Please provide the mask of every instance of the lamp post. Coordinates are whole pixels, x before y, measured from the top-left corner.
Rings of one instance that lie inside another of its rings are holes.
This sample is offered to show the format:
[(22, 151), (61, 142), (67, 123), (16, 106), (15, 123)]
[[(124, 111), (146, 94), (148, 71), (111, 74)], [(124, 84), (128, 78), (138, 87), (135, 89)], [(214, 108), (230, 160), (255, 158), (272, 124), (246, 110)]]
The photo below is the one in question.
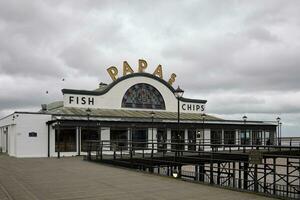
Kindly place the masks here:
[(204, 151), (204, 146), (205, 138), (204, 140), (205, 130), (204, 126), (206, 114), (204, 113), (201, 114), (202, 120), (202, 127), (203, 133), (202, 137), (203, 149)]
[(280, 131), (281, 121), (280, 123), (281, 119), (278, 115), (278, 117), (276, 119), (278, 125), (277, 126), (277, 142), (279, 146), (280, 144)]
[(150, 115), (151, 113), (151, 124), (152, 128), (151, 126), (152, 135), (151, 133), (152, 141), (152, 145), (151, 158), (153, 158), (153, 155), (154, 151), (153, 153), (154, 149), (153, 132), (154, 124), (153, 126), (154, 120), (154, 118), (155, 112), (151, 111)]
[(242, 118), (244, 122), (244, 124), (246, 124), (247, 118), (247, 116), (245, 114)]
[[(92, 109), (88, 108), (86, 109), (87, 117), (87, 129), (88, 139), (90, 139), (89, 127), (89, 123), (91, 110)], [(91, 157), (91, 143), (90, 143), (87, 150), (88, 152), (88, 159), (92, 158)]]
[(60, 157), (60, 121), (57, 121), (57, 130), (58, 144), (58, 150), (57, 148), (58, 154), (58, 160)]
[(242, 118), (244, 122), (244, 144), (246, 144), (247, 135), (246, 130), (246, 125), (247, 117), (245, 114)]
[[(177, 118), (177, 135), (178, 133), (177, 137), (179, 140), (180, 132), (180, 97), (181, 99), (184, 93), (184, 89), (183, 91), (178, 85), (178, 87), (174, 92), (174, 94), (177, 99), (177, 115), (178, 113)], [(176, 147), (175, 156), (177, 156), (177, 149)]]
[(282, 136), (282, 122), (279, 123), (279, 128), (280, 138), (279, 141), (281, 146)]

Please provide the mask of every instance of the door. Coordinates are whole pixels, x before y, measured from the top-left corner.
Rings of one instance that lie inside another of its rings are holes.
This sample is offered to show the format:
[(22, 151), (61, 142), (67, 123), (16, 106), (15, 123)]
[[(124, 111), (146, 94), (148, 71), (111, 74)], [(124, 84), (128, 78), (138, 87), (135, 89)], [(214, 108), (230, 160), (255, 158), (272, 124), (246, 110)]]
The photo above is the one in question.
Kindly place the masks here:
[(158, 152), (163, 152), (165, 151), (166, 153), (167, 147), (167, 130), (165, 129), (158, 129), (157, 132), (157, 138), (158, 148)]

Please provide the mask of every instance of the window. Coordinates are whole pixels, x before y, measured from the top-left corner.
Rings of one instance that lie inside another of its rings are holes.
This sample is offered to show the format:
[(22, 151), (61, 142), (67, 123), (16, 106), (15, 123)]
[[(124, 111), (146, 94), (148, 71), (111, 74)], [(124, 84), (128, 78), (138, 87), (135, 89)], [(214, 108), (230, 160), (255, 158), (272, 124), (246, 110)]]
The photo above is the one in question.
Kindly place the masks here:
[(139, 83), (129, 88), (126, 92), (123, 98), (121, 107), (126, 108), (132, 108), (151, 109), (156, 109), (165, 110), (165, 103), (163, 98), (159, 91), (151, 85), (143, 83)]
[(196, 130), (188, 130), (188, 150), (195, 151), (196, 149)]
[(56, 128), (55, 133), (55, 150), (57, 153), (59, 149), (60, 152), (76, 152), (76, 129), (60, 129), (59, 139), (58, 136), (58, 132)]
[(262, 132), (257, 130), (253, 131), (252, 132), (252, 144), (255, 145), (261, 145), (262, 137)]
[(274, 143), (274, 132), (268, 130), (266, 131), (265, 132), (265, 144), (268, 145), (273, 145)]
[(149, 130), (145, 129), (135, 129), (134, 131), (133, 129), (132, 136), (132, 146), (133, 146), (135, 150), (142, 149), (143, 149), (147, 147), (147, 140), (148, 142), (147, 135), (148, 137), (147, 131)]
[(211, 130), (211, 144), (222, 144), (222, 130)]
[(158, 152), (162, 152), (166, 150), (167, 148), (167, 133), (166, 129), (158, 129), (157, 132), (157, 136), (158, 148)]
[(93, 129), (83, 128), (81, 130), (81, 150), (82, 152), (86, 152), (88, 147), (87, 146), (87, 142), (85, 141), (90, 140), (100, 140), (99, 134), (97, 129)]
[(241, 144), (244, 145), (250, 145), (250, 130), (241, 130), (240, 135)]
[(127, 150), (128, 148), (128, 130), (124, 128), (125, 129), (111, 129), (110, 132), (111, 150), (113, 150), (113, 147), (116, 147), (116, 150), (120, 150), (122, 147), (122, 150)]
[(235, 130), (225, 130), (224, 133), (224, 144), (235, 144), (235, 138), (236, 140), (235, 136), (236, 138)]
[(171, 145), (171, 149), (184, 150), (184, 141), (185, 143), (184, 136), (184, 130), (180, 130), (179, 135), (177, 130), (171, 130), (171, 143), (174, 143)]

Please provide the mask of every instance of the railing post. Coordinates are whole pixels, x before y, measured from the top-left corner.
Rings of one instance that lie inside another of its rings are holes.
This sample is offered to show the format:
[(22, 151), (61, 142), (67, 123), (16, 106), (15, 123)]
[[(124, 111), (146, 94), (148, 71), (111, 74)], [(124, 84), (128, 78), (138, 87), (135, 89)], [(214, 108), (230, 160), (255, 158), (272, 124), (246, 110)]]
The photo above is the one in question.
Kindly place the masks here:
[(194, 180), (197, 181), (199, 180), (199, 170), (197, 169), (199, 169), (197, 164), (196, 166), (195, 164), (195, 175)]
[(236, 162), (235, 161), (231, 164), (233, 164), (233, 175), (232, 173), (233, 179), (233, 188), (237, 187), (236, 186)]
[(267, 193), (267, 165), (266, 167), (267, 163), (267, 159), (265, 156), (264, 160), (264, 164), (263, 162), (264, 166), (264, 191), (263, 189), (264, 193)]
[(258, 192), (258, 180), (257, 175), (258, 171), (257, 164), (255, 164), (254, 167), (254, 191), (257, 192)]
[(276, 195), (276, 159), (274, 156), (273, 161), (273, 194)]
[(100, 158), (102, 161), (103, 157), (103, 141), (101, 141), (100, 152)]
[(220, 162), (217, 163), (218, 167), (217, 165), (218, 169), (217, 167), (217, 184), (220, 185), (220, 174), (221, 176), (220, 169)]
[(123, 147), (121, 145), (120, 152), (120, 156), (122, 160), (123, 157)]
[(204, 163), (200, 163), (199, 166), (199, 181), (204, 182), (205, 180), (205, 164)]
[(286, 168), (286, 197), (288, 197), (289, 193), (289, 185), (290, 187), (289, 178), (289, 164), (290, 166), (289, 158), (285, 158), (287, 159), (286, 163), (287, 161)]
[(213, 154), (211, 151), (210, 165), (210, 184), (214, 184), (213, 173), (213, 169), (214, 171), (213, 166)]
[(242, 182), (241, 179), (242, 181), (241, 175), (242, 165), (241, 167), (241, 163), (239, 160), (239, 175), (238, 184), (238, 188), (241, 189), (242, 187)]

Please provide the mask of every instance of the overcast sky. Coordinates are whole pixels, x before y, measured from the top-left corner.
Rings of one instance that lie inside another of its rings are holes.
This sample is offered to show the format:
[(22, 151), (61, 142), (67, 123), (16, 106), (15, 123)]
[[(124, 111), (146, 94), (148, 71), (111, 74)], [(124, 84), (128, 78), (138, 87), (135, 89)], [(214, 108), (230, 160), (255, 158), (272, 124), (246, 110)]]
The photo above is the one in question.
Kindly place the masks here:
[(174, 86), (180, 85), (185, 91), (185, 97), (207, 99), (207, 112), (229, 119), (239, 119), (246, 114), (249, 120), (274, 120), (279, 115), (283, 121), (283, 136), (300, 136), (300, 0), (263, 0), (239, 1), (235, 0), (179, 1), (94, 1), (81, 0), (75, 1), (51, 0), (47, 1), (29, 0), (24, 1), (16, 0), (2, 1), (0, 6), (0, 117), (16, 111), (39, 110), (41, 103), (47, 103), (62, 99), (61, 88), (84, 89), (96, 89), (99, 82), (112, 82), (105, 69), (114, 64), (121, 72), (124, 59), (135, 69), (140, 58), (147, 60), (149, 65), (147, 72), (152, 73), (159, 63), (163, 66), (164, 77), (166, 81), (173, 72), (178, 76)]

